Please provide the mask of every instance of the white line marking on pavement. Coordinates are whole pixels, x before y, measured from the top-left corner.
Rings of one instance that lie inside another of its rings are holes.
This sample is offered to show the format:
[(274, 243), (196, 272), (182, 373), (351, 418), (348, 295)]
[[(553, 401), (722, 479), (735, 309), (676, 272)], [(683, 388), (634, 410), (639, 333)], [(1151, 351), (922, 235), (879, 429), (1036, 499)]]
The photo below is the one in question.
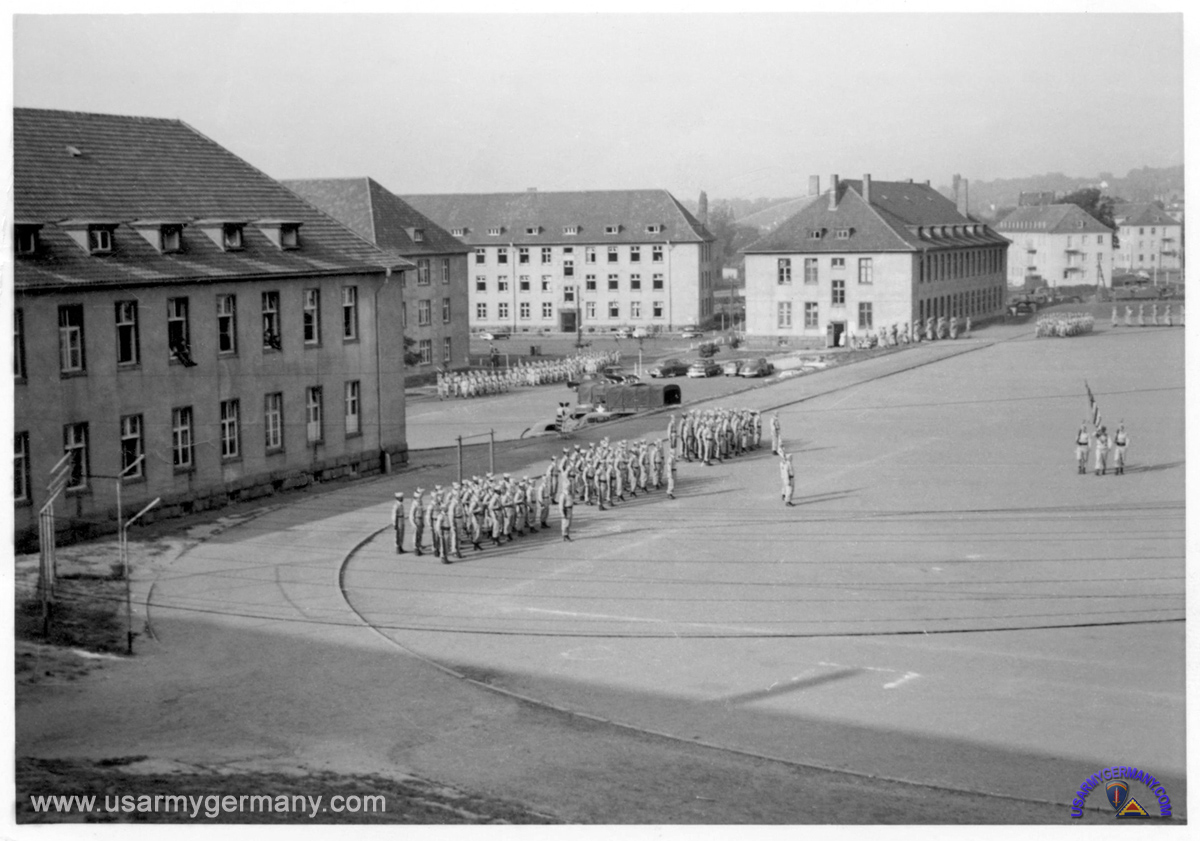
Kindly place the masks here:
[(907, 672), (905, 675), (890, 683), (884, 684), (883, 689), (893, 689), (910, 680), (919, 676), (919, 674), (914, 672)]

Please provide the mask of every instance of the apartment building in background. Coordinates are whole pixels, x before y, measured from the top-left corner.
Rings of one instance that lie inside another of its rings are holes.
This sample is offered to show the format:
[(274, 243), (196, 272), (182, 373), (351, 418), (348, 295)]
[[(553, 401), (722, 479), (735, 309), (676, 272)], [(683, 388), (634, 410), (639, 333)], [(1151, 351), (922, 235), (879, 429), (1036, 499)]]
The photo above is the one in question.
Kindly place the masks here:
[(14, 110), (14, 517), (19, 546), (35, 535), (52, 468), (66, 458), (66, 488), (54, 505), (58, 527), (84, 534), (115, 529), (118, 482), (126, 516), (156, 497), (163, 498), (155, 517), (199, 510), (325, 479), (378, 472), (406, 458), (403, 346), (400, 331), (402, 272), (417, 268), (401, 256), (376, 247), (182, 121), (22, 108)]
[(927, 182), (855, 180), (843, 180), (834, 175), (827, 191), (821, 194), (818, 177), (810, 177), (809, 194), (820, 196), (760, 240), (745, 248), (746, 333), (750, 339), (800, 347), (839, 346), (845, 333), (860, 335), (893, 325), (899, 328), (930, 317), (987, 318), (1004, 313), (1007, 239), (967, 215), (967, 182), (955, 176), (955, 202), (943, 196)]
[(1129, 272), (1146, 271), (1151, 272), (1157, 269), (1168, 269), (1177, 270), (1183, 268), (1183, 223), (1170, 213), (1151, 203), (1128, 203), (1114, 206), (1114, 220), (1118, 226), (1119, 248), (1116, 253), (1116, 268)]
[(1114, 268), (1114, 231), (1074, 204), (1050, 204), (1019, 207), (996, 224), (996, 230), (1012, 241), (1009, 248), (1007, 281), (1010, 286), (1052, 287), (1078, 285), (1110, 285)]
[(715, 314), (714, 291), (720, 268), (714, 254), (714, 236), (666, 190), (630, 190), (551, 192), (529, 191), (521, 193), (404, 195), (403, 200), (472, 249), (468, 259), (469, 322), (473, 328), (518, 332), (557, 331), (606, 331), (622, 327), (669, 330), (710, 321)]

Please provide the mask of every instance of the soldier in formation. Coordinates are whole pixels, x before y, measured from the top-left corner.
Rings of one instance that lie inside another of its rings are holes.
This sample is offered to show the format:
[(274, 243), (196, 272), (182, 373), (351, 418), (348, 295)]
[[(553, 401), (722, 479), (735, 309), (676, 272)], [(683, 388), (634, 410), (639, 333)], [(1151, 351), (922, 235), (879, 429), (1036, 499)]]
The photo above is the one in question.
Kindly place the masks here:
[(1050, 315), (1044, 315), (1037, 320), (1035, 327), (1035, 336), (1040, 337), (1071, 337), (1092, 332), (1094, 327), (1094, 316), (1086, 313), (1057, 313)]
[(605, 365), (614, 364), (620, 360), (620, 351), (588, 351), (558, 360), (521, 360), (505, 370), (491, 369), (456, 372), (438, 372), (437, 388), (440, 399), (467, 398), (505, 393), (520, 387), (559, 383), (577, 380), (586, 373), (593, 373)]

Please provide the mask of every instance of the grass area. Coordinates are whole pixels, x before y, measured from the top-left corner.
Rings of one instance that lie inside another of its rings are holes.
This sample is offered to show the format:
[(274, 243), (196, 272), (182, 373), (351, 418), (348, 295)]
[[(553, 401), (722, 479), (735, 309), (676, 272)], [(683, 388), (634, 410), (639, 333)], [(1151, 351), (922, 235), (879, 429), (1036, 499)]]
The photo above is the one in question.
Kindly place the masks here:
[[(60, 577), (50, 614), (49, 633), (44, 633), (41, 602), (35, 594), (18, 599), (15, 612), (15, 637), (19, 640), (98, 652), (123, 653), (127, 646), (126, 629), (123, 622), (125, 593), (125, 583), (110, 575), (81, 574)], [(18, 673), (22, 668), (18, 660)]]
[[(22, 823), (344, 824), (558, 824), (557, 818), (535, 812), (522, 804), (466, 793), (432, 781), (411, 777), (399, 780), (373, 775), (341, 775), (325, 772), (294, 774), (276, 772), (218, 773), (200, 769), (179, 770), (168, 763), (132, 756), (99, 760), (18, 758), (16, 762), (16, 821)], [(82, 813), (77, 805), (45, 804), (38, 810), (32, 797), (95, 797), (94, 803)], [(188, 797), (186, 811), (167, 803), (165, 796)], [(232, 796), (238, 804), (228, 811), (222, 801)], [(244, 795), (260, 795), (269, 800), (237, 800)], [(164, 797), (155, 804), (154, 795)]]

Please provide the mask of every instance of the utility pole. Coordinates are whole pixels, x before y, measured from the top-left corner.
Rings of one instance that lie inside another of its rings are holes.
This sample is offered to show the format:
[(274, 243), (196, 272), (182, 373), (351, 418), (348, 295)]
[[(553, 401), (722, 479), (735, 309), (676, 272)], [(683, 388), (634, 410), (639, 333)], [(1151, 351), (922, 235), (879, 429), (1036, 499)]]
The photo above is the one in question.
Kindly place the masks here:
[(131, 600), (131, 578), (129, 566), (127, 544), (127, 535), (128, 527), (138, 520), (161, 502), (161, 498), (156, 498), (126, 522), (121, 524), (119, 540), (121, 557), (126, 586), (127, 640), (127, 654), (133, 654), (133, 640)]

